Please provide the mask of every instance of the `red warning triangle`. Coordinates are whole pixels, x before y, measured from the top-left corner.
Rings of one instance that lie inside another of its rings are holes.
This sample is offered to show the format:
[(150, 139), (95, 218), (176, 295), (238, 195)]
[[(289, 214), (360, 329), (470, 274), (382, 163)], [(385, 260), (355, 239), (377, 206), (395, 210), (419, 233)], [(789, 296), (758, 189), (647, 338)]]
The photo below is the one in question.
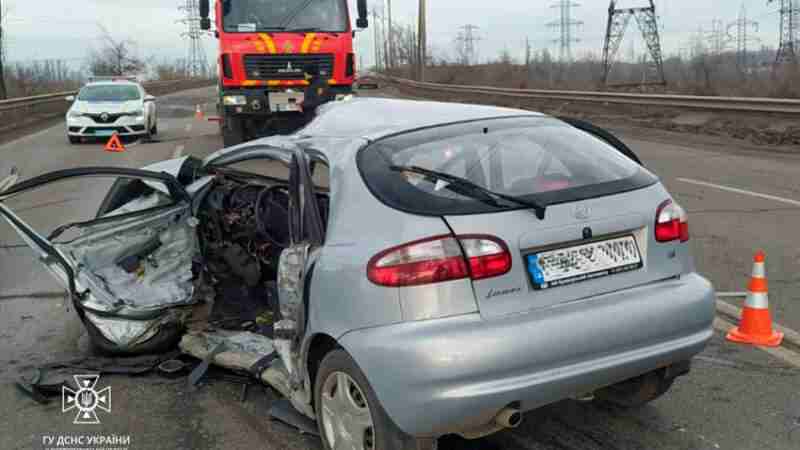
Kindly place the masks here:
[(111, 137), (105, 147), (105, 151), (110, 152), (125, 152), (125, 149), (116, 131)]

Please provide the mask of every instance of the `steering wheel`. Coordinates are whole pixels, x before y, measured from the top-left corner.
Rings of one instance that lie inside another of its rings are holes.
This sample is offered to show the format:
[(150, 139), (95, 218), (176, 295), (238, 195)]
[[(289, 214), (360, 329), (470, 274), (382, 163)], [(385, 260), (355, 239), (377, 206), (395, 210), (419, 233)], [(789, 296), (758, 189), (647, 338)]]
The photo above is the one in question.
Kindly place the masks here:
[(289, 224), (289, 214), (288, 207), (289, 197), (287, 187), (280, 185), (275, 185), (263, 189), (259, 194), (256, 203), (255, 214), (256, 220), (257, 232), (268, 240), (272, 244), (281, 248), (286, 248), (290, 245)]

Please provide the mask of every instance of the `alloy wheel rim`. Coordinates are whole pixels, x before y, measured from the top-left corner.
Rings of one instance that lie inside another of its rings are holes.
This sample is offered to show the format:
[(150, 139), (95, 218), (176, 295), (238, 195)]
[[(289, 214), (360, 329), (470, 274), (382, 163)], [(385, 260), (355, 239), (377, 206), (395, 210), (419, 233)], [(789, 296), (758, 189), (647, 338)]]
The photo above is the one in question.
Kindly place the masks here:
[(333, 450), (374, 450), (375, 446), (374, 426), (370, 409), (366, 397), (358, 384), (346, 373), (337, 371), (330, 373), (324, 382), (321, 397), (321, 419), (326, 440)]

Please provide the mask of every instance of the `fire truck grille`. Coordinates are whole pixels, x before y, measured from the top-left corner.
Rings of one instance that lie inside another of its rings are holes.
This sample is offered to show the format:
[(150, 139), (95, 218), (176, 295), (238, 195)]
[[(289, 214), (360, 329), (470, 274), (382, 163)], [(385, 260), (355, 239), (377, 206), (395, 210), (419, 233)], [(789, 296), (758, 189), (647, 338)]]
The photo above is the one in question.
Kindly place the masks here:
[(295, 54), (265, 55), (244, 55), (244, 63), (247, 79), (254, 80), (290, 80), (305, 79), (305, 69), (310, 66), (317, 66), (322, 78), (331, 78), (333, 73), (334, 56), (330, 54)]

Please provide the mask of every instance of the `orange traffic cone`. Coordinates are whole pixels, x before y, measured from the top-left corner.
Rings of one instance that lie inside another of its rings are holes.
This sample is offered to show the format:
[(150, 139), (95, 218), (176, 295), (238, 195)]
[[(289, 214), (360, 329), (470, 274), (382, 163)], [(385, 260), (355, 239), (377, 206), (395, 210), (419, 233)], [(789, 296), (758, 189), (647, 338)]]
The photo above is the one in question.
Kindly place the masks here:
[(748, 286), (748, 291), (739, 327), (732, 329), (727, 335), (727, 339), (733, 342), (763, 346), (774, 347), (781, 344), (784, 334), (773, 330), (768, 301), (768, 285), (765, 270), (765, 255), (764, 251), (758, 251), (754, 258), (754, 264), (751, 279)]
[(203, 120), (204, 118), (204, 113), (201, 107), (202, 106), (198, 104), (196, 108), (196, 112), (195, 117), (196, 120)]
[(125, 152), (125, 148), (122, 143), (120, 139), (118, 133), (114, 132), (105, 147), (105, 151), (110, 152)]

